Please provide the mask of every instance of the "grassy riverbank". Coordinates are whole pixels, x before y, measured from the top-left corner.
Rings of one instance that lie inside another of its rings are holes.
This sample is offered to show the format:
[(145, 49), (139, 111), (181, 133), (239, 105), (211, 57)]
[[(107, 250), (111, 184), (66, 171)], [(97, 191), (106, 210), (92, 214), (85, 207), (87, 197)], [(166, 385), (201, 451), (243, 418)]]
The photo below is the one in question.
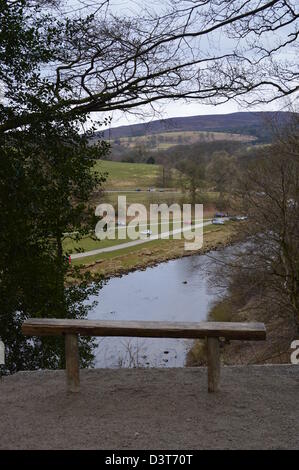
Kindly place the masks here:
[(88, 271), (92, 274), (101, 274), (106, 278), (120, 276), (129, 272), (137, 270), (143, 270), (150, 266), (154, 266), (165, 261), (192, 255), (196, 253), (201, 254), (211, 250), (217, 249), (230, 243), (234, 232), (234, 224), (230, 223), (221, 227), (211, 225), (204, 227), (204, 235), (203, 246), (200, 250), (194, 251), (185, 251), (185, 240), (156, 240), (132, 247), (112, 252), (104, 253), (80, 260), (75, 261), (80, 265), (82, 271)]
[[(132, 241), (127, 232), (128, 228), (127, 226), (113, 228), (107, 232), (110, 236), (106, 239), (101, 240), (94, 237), (88, 236), (77, 239), (72, 237), (66, 237), (63, 243), (63, 248), (66, 254), (72, 254), (78, 252), (86, 252), (99, 249), (116, 246), (128, 242)], [(159, 220), (153, 227), (146, 221), (139, 225), (140, 230), (146, 231), (145, 230), (153, 228), (157, 235), (162, 235), (163, 233), (177, 229), (181, 227), (181, 220), (170, 220), (166, 222)], [(88, 257), (88, 262), (98, 260), (99, 255)], [(169, 240), (173, 240), (175, 238), (171, 233), (169, 236)], [(191, 228), (197, 222), (193, 218)], [(211, 219), (207, 217), (203, 219), (204, 222)], [(188, 224), (183, 227), (188, 229)], [(211, 229), (220, 228), (213, 226)], [(77, 264), (76, 260), (72, 261)]]

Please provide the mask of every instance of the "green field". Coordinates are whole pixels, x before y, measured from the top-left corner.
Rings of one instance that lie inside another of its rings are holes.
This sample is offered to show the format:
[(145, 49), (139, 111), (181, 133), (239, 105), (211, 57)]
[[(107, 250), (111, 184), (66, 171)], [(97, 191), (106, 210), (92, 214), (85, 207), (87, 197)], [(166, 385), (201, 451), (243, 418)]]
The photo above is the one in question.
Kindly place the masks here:
[[(163, 179), (162, 176), (162, 166), (156, 165), (108, 161), (98, 161), (95, 165), (95, 170), (103, 173), (108, 172), (108, 178), (102, 187), (105, 193), (101, 197), (101, 202), (111, 203), (116, 209), (118, 192), (121, 191), (120, 195), (127, 197), (127, 204), (138, 203), (145, 205), (148, 209), (149, 204), (160, 204), (164, 203), (170, 205), (174, 203), (182, 204), (190, 202), (187, 194), (182, 192), (178, 180), (178, 172), (173, 169), (172, 183), (174, 187), (168, 188), (162, 188)], [(204, 203), (214, 203), (219, 193), (211, 192), (205, 192), (205, 198)]]
[(108, 177), (102, 188), (109, 190), (118, 189), (147, 189), (153, 187), (162, 186), (162, 167), (158, 165), (145, 164), (139, 163), (130, 163), (101, 160), (95, 164), (95, 170), (104, 173), (108, 172)]
[(109, 193), (104, 193), (102, 197), (103, 202), (112, 204), (115, 209), (117, 209), (118, 196), (126, 196), (127, 205), (135, 203), (143, 204), (148, 210), (150, 204), (160, 204), (164, 203), (170, 205), (174, 203), (181, 204), (187, 202), (186, 195), (178, 191), (162, 191), (164, 192), (156, 191), (149, 191), (145, 192), (141, 191), (135, 191), (133, 192)]

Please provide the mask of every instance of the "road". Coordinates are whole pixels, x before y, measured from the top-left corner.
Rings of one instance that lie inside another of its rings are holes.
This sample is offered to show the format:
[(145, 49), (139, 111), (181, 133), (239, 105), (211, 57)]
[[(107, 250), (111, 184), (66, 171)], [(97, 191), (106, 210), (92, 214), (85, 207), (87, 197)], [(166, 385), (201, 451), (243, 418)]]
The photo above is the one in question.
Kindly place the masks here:
[(147, 189), (142, 189), (138, 190), (134, 189), (125, 189), (117, 190), (119, 189), (111, 190), (104, 190), (104, 193), (138, 193), (158, 193), (177, 194), (182, 194), (182, 192), (180, 191), (168, 189), (162, 189), (157, 188), (149, 190)]
[(132, 240), (132, 241), (119, 244), (104, 248), (101, 248), (85, 252), (70, 255), (72, 260), (78, 259), (103, 253), (112, 252), (142, 244), (155, 240), (167, 238), (171, 235), (184, 232), (190, 231), (190, 228), (194, 229), (206, 226), (212, 224), (211, 220), (207, 220), (209, 221), (199, 223), (192, 226), (183, 227), (181, 228), (155, 235), (153, 235), (143, 239)]

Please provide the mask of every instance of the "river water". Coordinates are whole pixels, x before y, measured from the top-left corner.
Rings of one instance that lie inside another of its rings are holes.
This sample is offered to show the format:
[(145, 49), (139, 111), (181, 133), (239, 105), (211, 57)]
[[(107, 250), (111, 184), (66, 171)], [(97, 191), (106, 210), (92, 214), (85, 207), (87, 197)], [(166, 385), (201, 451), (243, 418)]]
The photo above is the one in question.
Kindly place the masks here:
[[(213, 252), (208, 255), (195, 255), (163, 263), (155, 267), (148, 268), (144, 271), (138, 271), (130, 273), (120, 278), (111, 278), (100, 291), (96, 299), (92, 296), (91, 300), (97, 300), (98, 304), (89, 314), (88, 319), (117, 320), (135, 320), (178, 321), (182, 322), (195, 321), (205, 321), (213, 303), (222, 293), (208, 282), (209, 275), (206, 268), (211, 269), (211, 257), (217, 258), (218, 252)], [(186, 355), (194, 340), (177, 339), (105, 337), (107, 338), (97, 338), (98, 343), (95, 352), (95, 367), (99, 368), (134, 367), (181, 367), (185, 365)]]

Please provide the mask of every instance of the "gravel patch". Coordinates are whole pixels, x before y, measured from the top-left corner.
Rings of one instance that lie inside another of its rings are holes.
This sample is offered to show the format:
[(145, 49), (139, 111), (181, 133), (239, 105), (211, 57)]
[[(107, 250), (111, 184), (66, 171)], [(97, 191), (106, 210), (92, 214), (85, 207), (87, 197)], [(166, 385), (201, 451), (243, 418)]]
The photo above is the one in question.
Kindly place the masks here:
[(22, 372), (0, 379), (0, 449), (200, 449), (299, 449), (299, 365), (269, 365), (265, 366), (236, 366), (222, 367), (220, 391), (212, 395), (207, 392), (207, 374), (205, 368), (159, 369), (98, 369), (81, 371), (81, 391), (77, 394), (66, 393), (64, 371)]

